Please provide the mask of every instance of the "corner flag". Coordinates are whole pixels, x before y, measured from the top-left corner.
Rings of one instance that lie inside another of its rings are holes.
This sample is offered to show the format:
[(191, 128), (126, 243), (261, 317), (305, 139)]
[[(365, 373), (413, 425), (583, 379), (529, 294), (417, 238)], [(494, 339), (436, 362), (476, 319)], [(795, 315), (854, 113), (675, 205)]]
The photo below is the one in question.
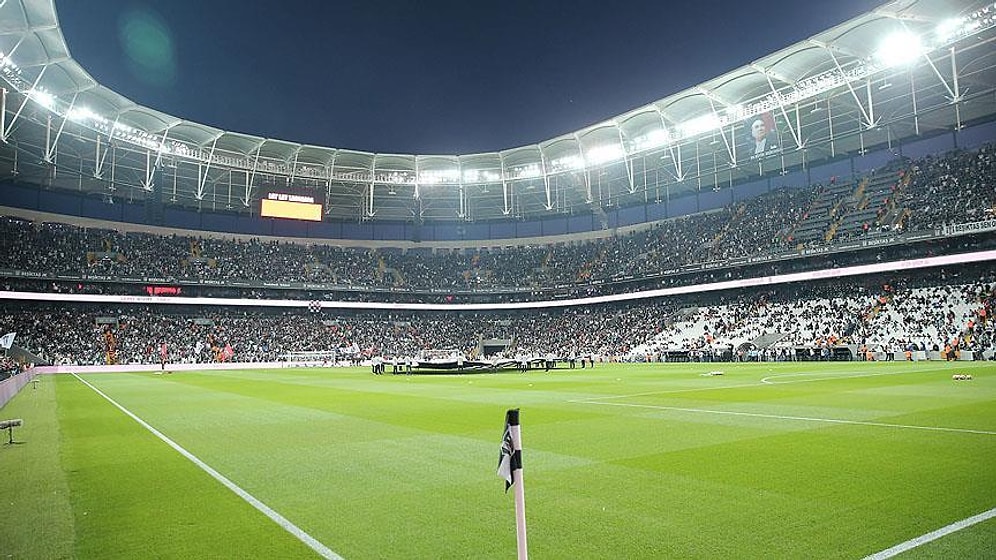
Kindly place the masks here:
[(513, 444), (511, 432), (512, 420), (514, 414), (514, 424), (518, 427), (518, 409), (507, 411), (504, 431), (500, 451), (497, 475), (505, 480), (505, 490), (507, 494), (509, 488), (515, 483), (515, 470), (521, 470), (521, 450), (515, 450)]
[(514, 485), (518, 560), (527, 560), (526, 526), (524, 496), (524, 483), (522, 475), (521, 444), (521, 435), (519, 421), (519, 409), (509, 409), (506, 413), (506, 418), (499, 458), (497, 474), (505, 480), (505, 492)]

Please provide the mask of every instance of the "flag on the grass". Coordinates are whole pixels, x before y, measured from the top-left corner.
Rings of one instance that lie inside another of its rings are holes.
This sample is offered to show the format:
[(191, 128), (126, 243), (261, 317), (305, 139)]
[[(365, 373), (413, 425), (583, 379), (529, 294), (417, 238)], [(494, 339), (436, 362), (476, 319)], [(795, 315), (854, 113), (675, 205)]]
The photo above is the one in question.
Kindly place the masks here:
[(0, 347), (6, 349), (10, 349), (13, 343), (16, 333), (12, 332), (6, 334), (0, 338)]
[(521, 468), (521, 452), (514, 449), (511, 431), (512, 422), (510, 421), (513, 411), (517, 417), (518, 410), (509, 410), (506, 415), (506, 421), (500, 449), (499, 461), (497, 471), (497, 475), (505, 480), (505, 490), (507, 494), (509, 488), (515, 483), (514, 471)]
[(517, 560), (528, 560), (525, 510), (524, 481), (522, 469), (521, 449), (522, 445), (519, 418), (519, 409), (509, 409), (506, 413), (506, 418), (499, 459), (497, 474), (505, 480), (505, 492), (514, 485), (517, 546)]

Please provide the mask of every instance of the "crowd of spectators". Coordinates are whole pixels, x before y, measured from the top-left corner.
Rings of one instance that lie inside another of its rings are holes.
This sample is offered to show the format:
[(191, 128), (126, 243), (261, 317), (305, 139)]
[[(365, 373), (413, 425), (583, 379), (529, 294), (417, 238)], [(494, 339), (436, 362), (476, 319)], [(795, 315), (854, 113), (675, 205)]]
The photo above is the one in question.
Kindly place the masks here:
[[(0, 269), (78, 277), (157, 279), (168, 281), (195, 280), (255, 283), (307, 282), (364, 288), (399, 288), (409, 290), (491, 290), (504, 287), (539, 288), (562, 285), (587, 285), (655, 275), (697, 263), (710, 263), (806, 247), (793, 238), (793, 229), (805, 220), (816, 201), (826, 208), (822, 195), (839, 191), (851, 204), (833, 203), (829, 211), (838, 222), (845, 220), (842, 209), (865, 210), (853, 189), (830, 189), (818, 184), (808, 188), (780, 189), (718, 210), (660, 222), (640, 230), (589, 241), (536, 246), (483, 249), (362, 249), (327, 245), (187, 235), (167, 235), (88, 228), (58, 223), (36, 223), (13, 218), (0, 219), (0, 251), (4, 256)], [(924, 230), (955, 222), (977, 221), (992, 216), (996, 193), (991, 185), (996, 178), (996, 148), (988, 146), (972, 152), (960, 152), (908, 162), (897, 174), (893, 164), (881, 172), (891, 179), (888, 205), (879, 200), (883, 211), (865, 226), (847, 234), (846, 238), (902, 229)], [(832, 225), (807, 244), (823, 246), (834, 243)]]
[(642, 353), (657, 354), (671, 350), (695, 351), (715, 355), (728, 351), (736, 358), (739, 353), (755, 350), (766, 356), (788, 357), (795, 348), (827, 349), (844, 345), (851, 346), (856, 357), (865, 358), (869, 350), (887, 355), (910, 350), (939, 352), (946, 347), (977, 351), (992, 349), (994, 330), (990, 318), (996, 277), (991, 269), (984, 266), (966, 274), (939, 271), (941, 278), (931, 278), (921, 275), (883, 282), (879, 276), (850, 284), (832, 283), (791, 289), (783, 287), (760, 293), (740, 293), (726, 302), (688, 309), (652, 340), (638, 348)]
[[(281, 313), (183, 310), (168, 312), (148, 307), (108, 310), (59, 307), (0, 314), (0, 327), (18, 332), (18, 341), (45, 361), (57, 364), (153, 364), (161, 362), (163, 344), (169, 362), (203, 363), (230, 359), (241, 362), (265, 362), (287, 360), (305, 353), (333, 353), (344, 358), (368, 358), (374, 356), (413, 356), (423, 350), (454, 349), (466, 355), (477, 355), (481, 340), (506, 340), (505, 355), (554, 352), (561, 355), (623, 356), (637, 341), (661, 328), (670, 313), (667, 305), (593, 309), (585, 307), (546, 313), (523, 313), (500, 315), (436, 313), (373, 315), (340, 315), (285, 312)], [(231, 348), (231, 356), (224, 355), (225, 348)]]
[(0, 354), (0, 381), (17, 374), (20, 368), (19, 364), (12, 357), (5, 354)]
[(80, 305), (53, 307), (37, 303), (6, 307), (0, 315), (0, 332), (17, 332), (18, 344), (47, 362), (59, 364), (156, 364), (163, 359), (163, 345), (169, 362), (203, 363), (216, 361), (261, 362), (289, 360), (308, 352), (359, 360), (376, 356), (414, 356), (424, 350), (451, 349), (468, 356), (479, 356), (486, 341), (502, 341), (504, 356), (596, 356), (604, 360), (661, 360), (670, 350), (736, 358), (754, 349), (769, 356), (788, 356), (797, 348), (827, 349), (837, 346), (860, 346), (884, 352), (952, 347), (973, 351), (987, 350), (994, 341), (991, 317), (996, 272), (984, 263), (952, 273), (930, 270), (903, 277), (875, 276), (850, 285), (830, 281), (647, 300), (624, 304), (605, 304), (534, 310), (491, 312), (437, 311), (346, 312), (326, 310), (320, 312), (159, 306), (135, 306), (111, 309)]
[(911, 163), (912, 179), (909, 186), (898, 194), (901, 202), (909, 211), (905, 227), (912, 229), (926, 229), (951, 224), (980, 221), (993, 218), (996, 207), (996, 145), (987, 145), (978, 150), (952, 153), (941, 156), (928, 156)]

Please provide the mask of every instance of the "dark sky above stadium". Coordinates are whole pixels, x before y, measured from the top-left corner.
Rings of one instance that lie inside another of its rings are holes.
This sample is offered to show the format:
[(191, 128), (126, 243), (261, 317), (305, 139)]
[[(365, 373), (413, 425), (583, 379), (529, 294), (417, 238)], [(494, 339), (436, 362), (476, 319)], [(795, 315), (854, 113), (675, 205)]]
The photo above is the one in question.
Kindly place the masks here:
[(709, 79), (875, 8), (883, 2), (868, 0), (801, 1), (797, 0), (671, 2), (659, 0), (483, 1), (463, 0), (382, 1), (288, 0), (281, 2), (247, 2), (243, 0), (55, 0), (70, 52), (98, 81), (137, 102), (179, 117), (238, 132), (317, 145), (390, 153), (461, 154), (499, 150), (538, 142), (593, 124)]

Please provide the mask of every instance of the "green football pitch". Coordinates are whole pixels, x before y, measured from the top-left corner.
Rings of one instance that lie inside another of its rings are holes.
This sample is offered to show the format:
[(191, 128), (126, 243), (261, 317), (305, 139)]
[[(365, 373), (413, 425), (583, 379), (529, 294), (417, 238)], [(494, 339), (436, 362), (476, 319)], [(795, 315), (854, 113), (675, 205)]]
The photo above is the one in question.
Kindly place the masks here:
[[(898, 558), (994, 558), (996, 547), (996, 366), (984, 363), (906, 363), (598, 365), (595, 369), (459, 375), (374, 376), (360, 368), (64, 375), (41, 377), (0, 410), (0, 419), (24, 418), (13, 434), (17, 443), (0, 446), (0, 558), (239, 558), (458, 559), (515, 558), (516, 547), (514, 500), (495, 473), (506, 408), (520, 408), (529, 551), (533, 558), (863, 558), (925, 535), (938, 537), (900, 554)], [(971, 381), (953, 381), (954, 373), (972, 374)]]

